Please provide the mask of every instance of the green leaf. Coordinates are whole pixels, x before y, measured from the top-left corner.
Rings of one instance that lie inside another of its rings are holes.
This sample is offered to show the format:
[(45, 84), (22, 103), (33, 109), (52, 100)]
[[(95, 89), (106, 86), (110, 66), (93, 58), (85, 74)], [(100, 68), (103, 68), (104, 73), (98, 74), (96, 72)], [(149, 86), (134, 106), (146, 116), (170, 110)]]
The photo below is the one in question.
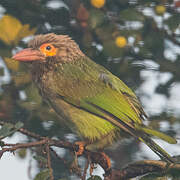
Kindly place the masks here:
[(22, 122), (18, 122), (14, 125), (15, 129), (19, 130), (17, 129), (20, 129), (22, 126), (23, 128), (23, 123)]
[(125, 10), (120, 12), (119, 18), (124, 21), (144, 21), (145, 18), (144, 18), (143, 14), (139, 12), (135, 9), (134, 8), (130, 8)]
[(41, 162), (41, 164), (47, 164), (47, 159), (41, 156), (33, 156), (33, 158), (39, 162)]
[(4, 68), (2, 67), (0, 67), (0, 76), (4, 76)]
[(119, 57), (123, 56), (124, 50), (125, 49), (120, 48), (115, 45), (115, 41), (111, 40), (107, 40), (109, 41), (104, 41), (103, 44), (104, 49), (103, 50), (104, 54), (105, 54), (112, 57)]
[(90, 11), (89, 24), (92, 29), (93, 29), (99, 26), (103, 23), (104, 19), (104, 13), (101, 11), (93, 9), (93, 10)]
[(102, 180), (100, 176), (94, 175), (96, 176), (92, 176), (86, 180)]
[(165, 22), (172, 31), (176, 30), (177, 27), (178, 29), (179, 24), (179, 20), (177, 19), (180, 19), (180, 14), (175, 14), (177, 15), (174, 15), (168, 18)]
[(162, 33), (152, 32), (151, 32), (145, 36), (144, 39), (144, 48), (146, 48), (151, 51), (151, 53), (155, 54), (153, 55), (157, 55), (159, 56), (163, 53), (164, 49), (164, 37)]
[(2, 126), (0, 130), (0, 139), (2, 139), (6, 137), (11, 135), (23, 126), (23, 123), (19, 122), (18, 122), (14, 125), (10, 123), (7, 123)]
[(109, 40), (113, 38), (112, 35), (113, 34), (115, 30), (115, 26), (113, 25), (107, 26), (109, 25), (103, 25), (103, 26), (96, 28), (96, 30), (95, 31), (98, 37), (101, 41), (108, 40)]
[(20, 149), (18, 150), (18, 154), (19, 158), (24, 159), (26, 157), (27, 151), (24, 147), (23, 149)]
[(44, 170), (37, 174), (34, 180), (48, 180), (50, 176), (49, 169), (44, 169)]

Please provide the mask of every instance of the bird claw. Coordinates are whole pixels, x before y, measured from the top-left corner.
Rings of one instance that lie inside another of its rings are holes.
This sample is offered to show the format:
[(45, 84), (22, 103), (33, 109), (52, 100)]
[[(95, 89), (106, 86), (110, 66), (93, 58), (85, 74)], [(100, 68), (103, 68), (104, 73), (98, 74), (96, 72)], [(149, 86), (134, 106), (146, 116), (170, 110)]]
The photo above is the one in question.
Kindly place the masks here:
[(70, 168), (70, 172), (74, 172), (75, 173), (79, 176), (81, 176), (81, 170), (78, 163), (78, 156), (81, 156), (83, 154), (85, 147), (86, 143), (82, 141), (77, 141), (79, 142), (75, 142), (75, 145), (79, 146), (78, 147), (77, 151), (75, 147), (75, 155), (73, 161), (71, 163)]
[(75, 142), (75, 145), (78, 145), (78, 151), (75, 152), (76, 156), (81, 156), (83, 154), (86, 144), (86, 143), (82, 141), (77, 141), (79, 142)]
[[(102, 159), (101, 160), (105, 161), (107, 167), (103, 170), (105, 170), (105, 175), (108, 175), (108, 177), (111, 173), (111, 163), (110, 159), (104, 152), (100, 152), (100, 153), (102, 156), (101, 157)], [(91, 162), (90, 165), (90, 171), (89, 169), (90, 176), (92, 176), (93, 170), (97, 168), (96, 166), (95, 168), (95, 164)]]

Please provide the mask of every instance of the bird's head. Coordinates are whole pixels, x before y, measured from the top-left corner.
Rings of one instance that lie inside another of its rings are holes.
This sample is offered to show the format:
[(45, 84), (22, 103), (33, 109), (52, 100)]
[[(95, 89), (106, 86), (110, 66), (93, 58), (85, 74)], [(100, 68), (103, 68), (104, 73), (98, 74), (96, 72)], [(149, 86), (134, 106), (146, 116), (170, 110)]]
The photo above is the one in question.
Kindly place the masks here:
[(35, 36), (35, 38), (28, 43), (28, 48), (22, 50), (13, 56), (12, 58), (19, 61), (30, 62), (46, 63), (49, 59), (55, 63), (59, 63), (67, 61), (72, 61), (81, 56), (84, 56), (79, 47), (69, 36), (65, 35), (57, 35), (53, 33), (49, 33), (49, 34)]

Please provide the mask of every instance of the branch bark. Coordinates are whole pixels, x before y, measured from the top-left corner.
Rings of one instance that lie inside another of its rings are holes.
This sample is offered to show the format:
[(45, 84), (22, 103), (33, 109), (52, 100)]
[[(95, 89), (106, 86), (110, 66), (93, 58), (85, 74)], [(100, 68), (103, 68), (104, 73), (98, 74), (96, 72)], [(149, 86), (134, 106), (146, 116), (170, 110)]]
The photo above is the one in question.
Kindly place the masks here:
[[(168, 172), (171, 170), (176, 170), (180, 171), (180, 164), (174, 163), (170, 163), (170, 164), (164, 161), (149, 160), (139, 161), (129, 164), (125, 167), (122, 169), (109, 169), (108, 163), (104, 157), (101, 152), (93, 152), (86, 149), (84, 149), (83, 155), (87, 158), (88, 162), (93, 163), (99, 164), (104, 170), (105, 171), (104, 178), (106, 180), (124, 180), (129, 178), (133, 178), (139, 176), (144, 175), (148, 173), (161, 173)], [(53, 173), (51, 165), (50, 152), (51, 151), (52, 152), (61, 159), (51, 147), (54, 146), (63, 148), (67, 149), (71, 151), (78, 151), (78, 145), (64, 141), (62, 141), (51, 139), (47, 137), (43, 137), (29, 131), (21, 127), (18, 131), (37, 140), (37, 141), (32, 142), (28, 143), (24, 143), (10, 144), (2, 143), (2, 150), (0, 150), (0, 158), (2, 157), (3, 153), (8, 152), (13, 152), (21, 148), (29, 148), (39, 146), (46, 146), (46, 150), (48, 163), (48, 167), (51, 171), (50, 177), (53, 180)], [(83, 179), (86, 174), (87, 168), (87, 163), (84, 172), (85, 175), (82, 176)], [(64, 159), (63, 162), (65, 162)]]

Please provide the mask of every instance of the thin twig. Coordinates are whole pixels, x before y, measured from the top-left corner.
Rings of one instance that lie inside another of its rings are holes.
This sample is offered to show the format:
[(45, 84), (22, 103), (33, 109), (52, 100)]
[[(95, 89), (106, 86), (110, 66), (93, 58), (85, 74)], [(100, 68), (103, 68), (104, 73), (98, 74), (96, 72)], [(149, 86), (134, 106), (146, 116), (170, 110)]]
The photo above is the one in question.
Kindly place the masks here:
[[(112, 171), (108, 171), (108, 167), (107, 162), (108, 161), (104, 160), (104, 156), (99, 152), (93, 152), (85, 149), (83, 153), (88, 160), (88, 158), (90, 159), (92, 163), (96, 163), (100, 165), (105, 171), (105, 179), (108, 180), (112, 180), (127, 179), (150, 173), (158, 172), (159, 173), (164, 172), (168, 172), (172, 170), (180, 171), (180, 164), (176, 163), (172, 163), (168, 164), (168, 163), (164, 161), (160, 161), (146, 160), (133, 163), (120, 170), (113, 169)], [(54, 146), (63, 148), (67, 149), (71, 151), (77, 151), (78, 149), (77, 145), (67, 142), (52, 139), (45, 137), (40, 136), (35, 134), (35, 133), (30, 132), (23, 128), (19, 129), (19, 133), (20, 132), (36, 139), (41, 139), (38, 141), (27, 143), (8, 144), (4, 143), (2, 146), (2, 150), (0, 150), (0, 157), (6, 152), (13, 152), (18, 149), (23, 148), (28, 148), (42, 145), (46, 145), (46, 149), (48, 162), (48, 166), (50, 170), (50, 174), (51, 180), (53, 180), (53, 174), (50, 160), (50, 151), (51, 151), (58, 157), (59, 157), (53, 149), (51, 149), (51, 146)], [(85, 178), (89, 162), (88, 162), (85, 167), (83, 177), (81, 178)], [(10, 146), (6, 148), (3, 147), (6, 146)], [(1, 121), (0, 124), (2, 124)]]
[(54, 151), (50, 146), (50, 150), (55, 156), (55, 157), (62, 161), (63, 161), (64, 165), (66, 165), (68, 168), (68, 164), (66, 160), (58, 155), (56, 152), (57, 151)]
[(4, 148), (3, 147), (1, 151), (0, 149), (0, 159), (2, 157), (3, 153), (8, 152), (13, 152), (18, 149), (32, 147), (39, 146), (45, 144), (47, 141), (48, 140), (44, 138), (43, 140), (34, 142), (26, 143), (21, 143), (13, 144), (12, 147)]
[[(45, 138), (43, 137), (42, 137), (39, 135), (35, 133), (31, 132), (26, 129), (22, 128), (18, 129), (17, 131), (22, 133), (22, 134), (26, 135), (35, 139), (39, 139), (38, 140)], [(6, 122), (0, 121), (0, 125), (2, 125), (2, 126), (8, 123)]]
[(20, 128), (18, 131), (25, 135), (26, 135), (35, 139), (40, 139), (38, 140), (45, 138), (35, 133), (29, 131), (23, 128)]
[(83, 173), (82, 180), (85, 180), (86, 179), (87, 171), (87, 170), (89, 166), (90, 160), (88, 156), (86, 162)]
[(46, 144), (46, 148), (47, 158), (47, 165), (49, 169), (50, 176), (50, 180), (54, 180), (53, 171), (51, 164), (50, 150), (49, 144)]

